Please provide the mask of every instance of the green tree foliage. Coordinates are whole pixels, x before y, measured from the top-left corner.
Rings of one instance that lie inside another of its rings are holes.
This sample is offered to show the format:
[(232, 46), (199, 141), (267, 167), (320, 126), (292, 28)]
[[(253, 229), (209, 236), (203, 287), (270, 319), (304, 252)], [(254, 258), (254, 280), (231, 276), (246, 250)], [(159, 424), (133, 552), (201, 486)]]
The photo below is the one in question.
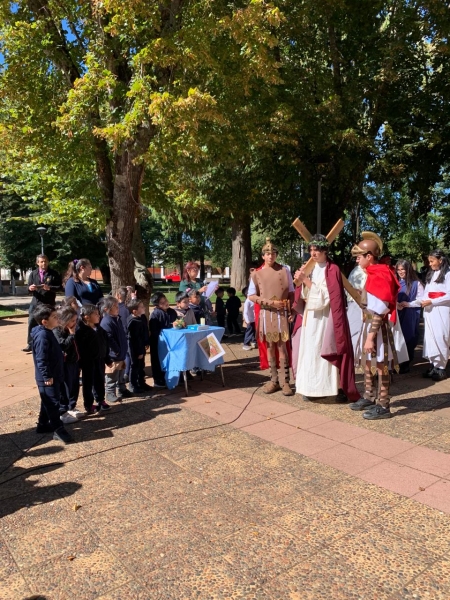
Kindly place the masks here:
[(422, 216), (417, 213), (417, 207), (411, 201), (405, 184), (404, 189), (398, 192), (387, 186), (366, 186), (365, 193), (367, 199), (361, 208), (361, 217), (360, 226), (362, 230), (366, 229), (378, 232), (384, 243), (384, 253), (390, 254), (396, 258), (401, 258), (413, 261), (420, 260), (422, 254), (439, 245), (439, 236), (435, 219), (430, 215)]
[[(40, 215), (32, 211), (29, 204), (17, 195), (13, 193), (5, 193), (0, 191), (0, 265), (8, 268), (12, 266), (23, 272), (34, 267), (36, 257), (41, 251), (41, 239), (36, 229), (40, 219)], [(46, 224), (47, 230), (44, 236), (44, 250), (52, 263), (53, 267), (62, 272), (66, 270), (68, 262), (76, 258), (86, 257), (90, 259), (93, 265), (104, 269), (106, 265), (105, 245), (100, 236), (81, 223), (73, 222), (66, 222), (57, 224)]]
[[(277, 64), (271, 49), (276, 43), (273, 33), (280, 20), (278, 8), (262, 0), (232, 4), (224, 0), (188, 2), (181, 0), (123, 2), (117, 1), (82, 3), (72, 0), (63, 3), (53, 0), (24, 0), (13, 4), (1, 2), (1, 48), (4, 58), (0, 89), (3, 100), (1, 119), (11, 152), (4, 161), (16, 175), (24, 169), (27, 182), (38, 171), (40, 188), (53, 211), (59, 213), (81, 200), (85, 219), (89, 219), (91, 208), (105, 227), (109, 262), (114, 286), (129, 282), (133, 274), (132, 247), (135, 222), (139, 214), (145, 167), (158, 168), (169, 148), (178, 156), (188, 157), (193, 166), (217, 134), (214, 127), (226, 124), (227, 116), (223, 109), (218, 89), (226, 90), (238, 101), (260, 80), (277, 82)], [(171, 170), (177, 170), (177, 161), (172, 161)], [(64, 189), (64, 176), (70, 184)]]
[(247, 276), (251, 250), (250, 227), (253, 220), (286, 240), (287, 252), (296, 238), (283, 232), (297, 215), (315, 232), (317, 181), (323, 176), (323, 229), (324, 233), (346, 210), (355, 216), (339, 245), (356, 235), (358, 207), (373, 199), (364, 192), (372, 186), (386, 186), (410, 201), (417, 223), (431, 211), (444, 220), (444, 169), (450, 164), (448, 127), (450, 14), (443, 0), (290, 0), (188, 1), (179, 0), (81, 3), (74, 0), (25, 0), (17, 3), (1, 2), (0, 44), (5, 60), (0, 81), (0, 120), (4, 142), (0, 160), (32, 199), (45, 198), (47, 218), (66, 219), (78, 211), (80, 220), (104, 229), (114, 285), (131, 282), (133, 237), (143, 202), (152, 207), (174, 241), (173, 246), (181, 263), (180, 240), (200, 227), (208, 238), (207, 225), (224, 218), (232, 227), (234, 271), (241, 266), (238, 288)]

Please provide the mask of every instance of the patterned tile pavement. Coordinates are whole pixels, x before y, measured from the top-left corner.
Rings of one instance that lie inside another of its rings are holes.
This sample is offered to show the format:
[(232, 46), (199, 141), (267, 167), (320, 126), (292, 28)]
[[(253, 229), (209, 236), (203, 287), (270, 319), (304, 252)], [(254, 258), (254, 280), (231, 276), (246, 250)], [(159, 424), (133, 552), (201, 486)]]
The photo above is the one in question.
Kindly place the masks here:
[(77, 443), (65, 447), (33, 432), (38, 404), (29, 357), (20, 352), (27, 322), (12, 320), (0, 324), (0, 600), (58, 599), (97, 600), (212, 599), (285, 600), (322, 599), (448, 599), (450, 595), (450, 535), (450, 383), (431, 384), (420, 377), (421, 364), (409, 376), (396, 377), (393, 388), (394, 419), (373, 423), (326, 398), (306, 403), (301, 397), (265, 396), (258, 389), (266, 377), (258, 369), (256, 353), (242, 351), (240, 338), (232, 338), (227, 346), (226, 389), (214, 373), (191, 383), (187, 398), (182, 388), (125, 401), (106, 414), (69, 426)]

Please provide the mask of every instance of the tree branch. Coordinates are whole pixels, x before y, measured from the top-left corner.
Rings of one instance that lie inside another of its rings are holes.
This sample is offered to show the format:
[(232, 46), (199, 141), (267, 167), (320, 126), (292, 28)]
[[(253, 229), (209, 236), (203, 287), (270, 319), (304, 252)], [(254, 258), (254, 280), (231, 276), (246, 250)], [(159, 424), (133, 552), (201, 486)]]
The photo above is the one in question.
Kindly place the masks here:
[(72, 86), (76, 79), (79, 79), (81, 75), (79, 67), (73, 59), (64, 37), (53, 17), (47, 2), (44, 0), (28, 0), (28, 7), (37, 20), (44, 23), (46, 32), (50, 37), (52, 41), (51, 48), (46, 47), (44, 51), (52, 62), (59, 68), (65, 77), (68, 84)]

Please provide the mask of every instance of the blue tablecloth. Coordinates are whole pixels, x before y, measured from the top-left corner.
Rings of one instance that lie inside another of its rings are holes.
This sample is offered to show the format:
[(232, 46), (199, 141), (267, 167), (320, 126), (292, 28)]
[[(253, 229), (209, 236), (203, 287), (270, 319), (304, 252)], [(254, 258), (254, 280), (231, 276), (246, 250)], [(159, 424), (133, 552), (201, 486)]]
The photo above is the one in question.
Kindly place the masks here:
[(186, 329), (164, 329), (160, 334), (158, 342), (158, 350), (161, 366), (165, 374), (165, 378), (168, 388), (172, 389), (178, 385), (180, 372), (190, 370), (196, 367), (206, 370), (213, 371), (217, 365), (223, 364), (224, 360), (221, 356), (211, 363), (209, 363), (197, 342), (213, 332), (220, 343), (225, 330), (223, 327), (210, 326), (209, 329), (197, 331)]

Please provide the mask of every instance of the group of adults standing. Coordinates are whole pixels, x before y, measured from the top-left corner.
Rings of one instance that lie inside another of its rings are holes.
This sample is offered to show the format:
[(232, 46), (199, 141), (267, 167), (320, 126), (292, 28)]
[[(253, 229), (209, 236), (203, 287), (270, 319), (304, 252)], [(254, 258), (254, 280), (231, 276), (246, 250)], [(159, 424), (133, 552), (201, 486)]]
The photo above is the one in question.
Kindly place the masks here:
[[(270, 378), (262, 390), (269, 394), (280, 390), (287, 396), (293, 394), (290, 384), (290, 364), (294, 373), (296, 391), (307, 400), (333, 395), (337, 402), (348, 402), (351, 410), (362, 410), (364, 418), (372, 420), (390, 418), (390, 370), (407, 373), (418, 342), (420, 317), (422, 309), (425, 323), (424, 354), (431, 364), (423, 376), (438, 381), (447, 378), (445, 369), (448, 360), (450, 336), (450, 264), (443, 250), (433, 250), (428, 257), (429, 266), (423, 285), (409, 261), (399, 260), (394, 268), (379, 262), (383, 247), (381, 239), (373, 232), (363, 232), (362, 238), (351, 250), (357, 264), (348, 279), (360, 296), (358, 301), (345, 296), (340, 269), (329, 259), (327, 238), (318, 234), (309, 242), (309, 251), (315, 266), (309, 274), (304, 266), (296, 271), (293, 280), (289, 269), (277, 262), (278, 250), (268, 237), (262, 249), (263, 265), (252, 273), (247, 296), (255, 305), (258, 345), (267, 353)], [(48, 257), (39, 254), (36, 268), (29, 276), (28, 287), (33, 296), (31, 301), (26, 352), (31, 351), (31, 330), (34, 326), (33, 309), (40, 303), (55, 306), (56, 294), (63, 286), (67, 297), (73, 296), (79, 305), (97, 304), (104, 295), (96, 279), (91, 278), (92, 266), (88, 259), (73, 260), (62, 282), (58, 273), (49, 267)], [(189, 261), (184, 270), (179, 291), (196, 290), (202, 293), (207, 287), (198, 278), (198, 264)], [(355, 384), (355, 367), (364, 371), (364, 392), (361, 398)]]
[[(337, 402), (348, 402), (352, 410), (363, 411), (363, 418), (371, 420), (391, 418), (389, 390), (392, 370), (406, 374), (418, 343), (420, 314), (423, 309), (425, 324), (424, 355), (431, 363), (424, 375), (436, 381), (444, 379), (449, 350), (450, 324), (450, 267), (447, 257), (440, 249), (429, 253), (429, 268), (423, 286), (409, 261), (398, 260), (395, 271), (390, 265), (380, 262), (383, 246), (382, 240), (372, 232), (363, 232), (362, 238), (351, 250), (357, 264), (349, 279), (356, 292), (348, 305), (339, 268), (329, 259), (327, 239), (321, 235), (313, 236), (308, 248), (315, 266), (309, 274), (303, 265), (294, 275), (295, 288), (288, 268), (276, 262), (278, 250), (268, 238), (262, 249), (263, 265), (251, 275), (249, 297), (259, 309), (257, 329), (259, 347), (267, 348), (270, 378), (262, 390), (269, 394), (279, 390), (287, 396), (293, 393), (289, 385), (287, 361), (291, 355), (297, 392), (306, 400), (333, 395)], [(364, 392), (361, 398), (355, 384), (355, 367), (364, 371)], [(290, 349), (288, 320), (294, 323)]]
[(67, 272), (62, 280), (60, 274), (53, 269), (49, 268), (49, 261), (47, 255), (39, 254), (36, 260), (37, 268), (30, 273), (28, 281), (28, 288), (32, 295), (29, 311), (27, 344), (23, 351), (31, 353), (32, 347), (31, 331), (37, 324), (33, 317), (33, 312), (38, 304), (46, 304), (54, 307), (56, 303), (56, 293), (64, 288), (66, 297), (73, 296), (79, 305), (90, 304), (96, 305), (103, 296), (101, 288), (97, 281), (90, 277), (92, 270), (92, 265), (88, 259), (76, 259), (69, 263)]
[[(74, 297), (79, 306), (90, 304), (96, 305), (104, 295), (98, 282), (91, 276), (93, 268), (91, 263), (87, 258), (75, 259), (69, 263), (67, 271), (62, 279), (60, 275), (56, 270), (49, 268), (49, 261), (47, 256), (41, 254), (36, 257), (36, 268), (30, 274), (28, 280), (28, 288), (32, 296), (29, 312), (27, 340), (27, 344), (23, 351), (31, 353), (32, 347), (31, 331), (37, 324), (33, 317), (33, 312), (38, 304), (44, 304), (55, 306), (57, 292), (63, 289), (66, 297)], [(185, 266), (180, 286), (180, 291), (197, 290), (201, 293), (207, 288), (202, 281), (198, 279), (199, 269), (196, 262), (188, 262)]]

